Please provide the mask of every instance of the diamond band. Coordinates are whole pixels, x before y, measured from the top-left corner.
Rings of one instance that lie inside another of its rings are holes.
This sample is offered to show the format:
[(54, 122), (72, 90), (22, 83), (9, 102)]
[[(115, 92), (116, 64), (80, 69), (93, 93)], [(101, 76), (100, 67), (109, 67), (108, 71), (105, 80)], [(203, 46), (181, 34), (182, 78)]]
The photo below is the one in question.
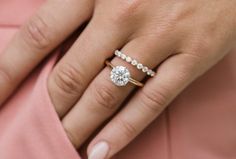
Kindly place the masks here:
[(143, 84), (140, 82), (132, 78), (131, 79), (131, 75), (129, 71), (126, 67), (122, 66), (115, 66), (108, 61), (105, 62), (107, 66), (111, 67), (112, 69), (110, 73), (110, 78), (113, 83), (117, 86), (126, 86), (129, 82), (137, 86), (142, 87), (143, 87)]
[(146, 66), (145, 66), (137, 61), (136, 59), (132, 59), (132, 58), (126, 55), (120, 51), (118, 50), (116, 50), (114, 54), (118, 57), (127, 62), (131, 64), (137, 68), (139, 70), (140, 70), (148, 75), (152, 77), (154, 77), (156, 73), (151, 69), (150, 69)]

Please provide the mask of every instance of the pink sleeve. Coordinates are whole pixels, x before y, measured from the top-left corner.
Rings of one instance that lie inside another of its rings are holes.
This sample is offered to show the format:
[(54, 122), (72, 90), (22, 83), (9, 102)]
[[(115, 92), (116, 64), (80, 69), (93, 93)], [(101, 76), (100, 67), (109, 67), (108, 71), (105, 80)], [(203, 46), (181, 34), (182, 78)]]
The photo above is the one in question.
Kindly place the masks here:
[[(114, 157), (114, 159), (236, 159), (236, 72), (236, 49), (206, 74), (196, 81), (183, 92), (169, 107), (161, 116), (152, 123), (149, 127), (121, 152)], [(8, 101), (4, 104), (0, 110), (0, 159), (80, 159), (79, 154), (73, 147), (69, 141), (63, 129), (51, 102), (46, 87), (47, 78), (61, 52), (60, 48), (49, 57), (33, 72)], [(18, 29), (18, 28), (39, 6), (43, 0), (1, 0), (0, 5), (0, 53), (6, 44)], [(85, 153), (85, 147), (79, 151), (82, 157)]]

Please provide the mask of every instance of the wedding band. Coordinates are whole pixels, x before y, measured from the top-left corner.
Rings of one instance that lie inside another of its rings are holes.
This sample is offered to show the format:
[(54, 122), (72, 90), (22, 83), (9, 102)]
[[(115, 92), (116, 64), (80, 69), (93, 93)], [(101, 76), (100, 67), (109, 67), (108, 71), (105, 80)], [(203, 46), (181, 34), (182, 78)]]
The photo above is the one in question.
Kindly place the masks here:
[(116, 56), (125, 61), (131, 64), (137, 68), (139, 70), (143, 70), (141, 71), (152, 77), (154, 77), (156, 73), (151, 69), (150, 69), (146, 66), (144, 66), (141, 62), (140, 64), (137, 60), (130, 57), (118, 50), (117, 49), (114, 53)]
[(118, 86), (126, 86), (128, 83), (129, 82), (137, 86), (142, 87), (143, 87), (144, 84), (132, 78), (131, 79), (131, 75), (129, 71), (126, 67), (122, 66), (114, 66), (111, 62), (107, 61), (105, 61), (106, 65), (110, 67), (111, 68), (112, 68), (110, 75), (110, 78), (113, 83)]

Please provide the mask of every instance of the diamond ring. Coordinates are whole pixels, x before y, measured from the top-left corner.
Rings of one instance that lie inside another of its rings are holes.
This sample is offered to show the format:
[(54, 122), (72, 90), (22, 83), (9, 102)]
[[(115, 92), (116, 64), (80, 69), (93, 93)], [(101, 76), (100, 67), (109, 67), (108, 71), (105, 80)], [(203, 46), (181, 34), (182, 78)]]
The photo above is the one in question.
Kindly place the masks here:
[(117, 86), (126, 86), (129, 82), (137, 86), (142, 87), (143, 87), (143, 83), (140, 82), (132, 78), (131, 79), (131, 75), (129, 71), (126, 67), (122, 66), (115, 66), (108, 61), (105, 61), (106, 65), (112, 68), (110, 75), (111, 81)]
[(130, 57), (121, 52), (122, 51), (116, 50), (114, 53), (116, 56), (125, 61), (131, 64), (137, 68), (139, 70), (143, 70), (141, 71), (152, 77), (154, 77), (156, 73), (151, 69), (150, 69), (146, 66), (145, 66), (137, 61), (138, 60), (133, 59)]

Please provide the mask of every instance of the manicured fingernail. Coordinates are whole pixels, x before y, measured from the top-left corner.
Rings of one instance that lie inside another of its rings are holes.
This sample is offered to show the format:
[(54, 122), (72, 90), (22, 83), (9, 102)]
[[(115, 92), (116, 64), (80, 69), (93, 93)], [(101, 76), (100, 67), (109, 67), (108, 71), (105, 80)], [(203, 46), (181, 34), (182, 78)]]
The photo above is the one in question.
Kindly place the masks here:
[(102, 141), (102, 142), (97, 143), (92, 149), (88, 156), (89, 156), (88, 159), (105, 159), (109, 151), (109, 146), (107, 142)]

